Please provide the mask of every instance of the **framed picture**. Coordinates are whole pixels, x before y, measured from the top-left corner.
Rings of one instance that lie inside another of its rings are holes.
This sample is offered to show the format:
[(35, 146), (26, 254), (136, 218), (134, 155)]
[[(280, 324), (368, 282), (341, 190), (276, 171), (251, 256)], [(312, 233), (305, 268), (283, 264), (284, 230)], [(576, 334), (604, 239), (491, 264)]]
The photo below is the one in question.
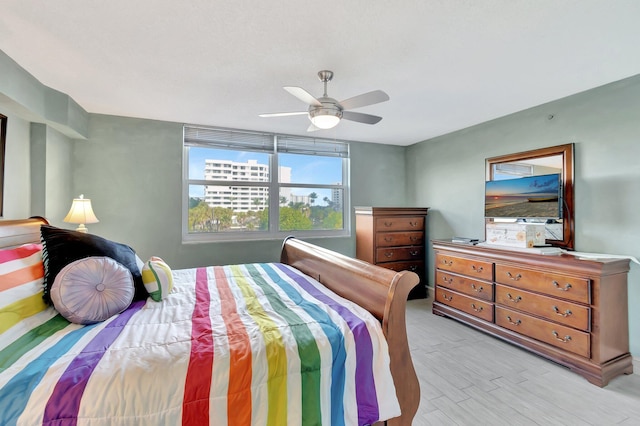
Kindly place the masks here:
[(3, 200), (4, 196), (3, 192), (4, 184), (4, 177), (5, 155), (6, 138), (7, 124), (7, 117), (1, 114), (0, 115), (0, 217), (4, 216), (3, 215)]

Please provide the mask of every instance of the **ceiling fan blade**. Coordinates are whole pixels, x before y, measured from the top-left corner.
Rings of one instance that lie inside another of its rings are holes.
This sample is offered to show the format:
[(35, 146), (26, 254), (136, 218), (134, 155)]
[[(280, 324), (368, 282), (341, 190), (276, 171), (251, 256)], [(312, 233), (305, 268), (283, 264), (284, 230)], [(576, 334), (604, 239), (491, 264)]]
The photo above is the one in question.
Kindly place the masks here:
[(343, 111), (342, 116), (343, 119), (354, 121), (367, 124), (376, 124), (383, 118), (378, 116), (373, 115), (355, 112), (349, 111)]
[(271, 113), (267, 113), (259, 114), (259, 117), (280, 117), (285, 116), (302, 115), (306, 115), (309, 113), (306, 111), (302, 111), (298, 112), (289, 112)]
[(302, 88), (294, 86), (286, 86), (282, 87), (291, 94), (310, 106), (323, 106), (317, 99)]
[(355, 96), (351, 98), (339, 102), (344, 110), (353, 109), (386, 101), (390, 99), (388, 95), (384, 92), (380, 90), (376, 90), (370, 92)]

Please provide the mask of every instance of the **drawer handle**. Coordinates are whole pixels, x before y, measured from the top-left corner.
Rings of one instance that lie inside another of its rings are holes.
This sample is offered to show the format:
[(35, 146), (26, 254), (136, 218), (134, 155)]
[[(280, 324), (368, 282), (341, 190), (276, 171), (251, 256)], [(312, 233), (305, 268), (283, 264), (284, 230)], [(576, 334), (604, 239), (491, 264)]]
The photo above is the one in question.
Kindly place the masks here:
[(420, 252), (416, 250), (414, 251), (410, 251), (410, 255), (413, 256), (417, 256), (419, 253)]
[(477, 292), (480, 293), (483, 291), (483, 286), (481, 286), (477, 288), (475, 284), (472, 283), (471, 286), (472, 289)]
[(559, 283), (557, 281), (553, 281), (553, 286), (557, 289), (561, 291), (570, 291), (568, 290), (572, 288), (572, 285), (569, 283), (567, 283), (564, 287), (560, 287)]
[(445, 300), (450, 302), (451, 300), (452, 302), (453, 296), (447, 297), (447, 295), (443, 293), (443, 297)]
[(478, 313), (479, 313), (483, 311), (483, 307), (481, 305), (480, 307), (476, 307), (475, 303), (472, 303), (471, 306), (474, 311)]
[(449, 261), (447, 259), (443, 259), (442, 262), (444, 265), (448, 266), (452, 266), (453, 264), (453, 260)]
[(445, 283), (452, 284), (453, 282), (453, 278), (449, 278), (445, 276), (442, 277), (442, 278)]
[(568, 317), (568, 316), (572, 315), (572, 311), (568, 309), (563, 313), (559, 311), (558, 307), (557, 306), (553, 306), (553, 310), (556, 314), (557, 315), (564, 317)]
[(514, 322), (511, 317), (512, 316), (507, 316), (507, 321), (511, 324), (517, 326), (518, 326), (523, 322), (519, 319)]
[(393, 224), (393, 222), (389, 222), (385, 221), (384, 224), (387, 227), (391, 227)]
[(392, 258), (394, 254), (394, 252), (386, 252), (384, 253), (385, 257), (390, 258)]
[(516, 276), (512, 275), (511, 272), (506, 272), (507, 275), (511, 280), (518, 281), (522, 278), (522, 275), (518, 273)]
[(414, 242), (419, 240), (419, 237), (413, 236), (411, 236), (409, 237), (410, 241)]
[(384, 239), (387, 242), (391, 242), (393, 241), (393, 237), (385, 236)]
[(478, 273), (482, 273), (483, 272), (483, 268), (482, 266), (478, 267), (477, 267), (474, 265), (472, 265), (471, 269)]
[(418, 268), (417, 265), (410, 265), (409, 268), (409, 270), (413, 272), (417, 271)]
[(418, 226), (418, 222), (416, 222), (410, 221), (409, 223), (411, 227), (416, 227)]
[(520, 296), (518, 296), (514, 298), (512, 296), (510, 293), (507, 293), (507, 296), (509, 300), (515, 303), (517, 303), (522, 300), (522, 297)]
[(571, 341), (571, 336), (567, 335), (564, 338), (560, 338), (558, 333), (556, 331), (552, 331), (552, 333), (555, 339), (559, 341), (565, 343), (569, 343), (567, 342)]

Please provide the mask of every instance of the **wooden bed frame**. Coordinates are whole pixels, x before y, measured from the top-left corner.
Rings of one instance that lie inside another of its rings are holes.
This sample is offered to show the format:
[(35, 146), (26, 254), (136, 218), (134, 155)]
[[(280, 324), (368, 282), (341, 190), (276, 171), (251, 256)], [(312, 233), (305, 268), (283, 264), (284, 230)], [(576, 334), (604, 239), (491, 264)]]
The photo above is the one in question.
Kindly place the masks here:
[[(292, 266), (317, 280), (336, 293), (354, 302), (368, 310), (380, 321), (389, 346), (391, 370), (402, 412), (401, 416), (387, 421), (387, 425), (410, 425), (417, 411), (420, 399), (419, 384), (411, 358), (407, 338), (405, 316), (406, 302), (409, 291), (419, 283), (417, 274), (408, 271), (396, 272), (366, 263), (302, 241), (294, 238), (288, 238), (282, 243), (281, 262)], [(12, 220), (0, 220), (0, 248), (9, 248), (28, 243), (40, 242), (40, 225), (49, 223), (44, 218), (36, 217), (30, 219)]]
[(420, 388), (409, 350), (406, 328), (406, 303), (409, 292), (419, 283), (419, 277), (415, 273), (407, 271), (397, 272), (354, 259), (326, 249), (290, 237), (284, 240), (280, 262), (290, 265), (315, 279), (337, 294), (358, 304), (370, 312), (381, 322), (383, 331), (387, 339), (390, 357), (390, 365), (402, 414), (401, 416), (387, 421), (387, 425), (411, 425), (418, 408), (420, 399)]

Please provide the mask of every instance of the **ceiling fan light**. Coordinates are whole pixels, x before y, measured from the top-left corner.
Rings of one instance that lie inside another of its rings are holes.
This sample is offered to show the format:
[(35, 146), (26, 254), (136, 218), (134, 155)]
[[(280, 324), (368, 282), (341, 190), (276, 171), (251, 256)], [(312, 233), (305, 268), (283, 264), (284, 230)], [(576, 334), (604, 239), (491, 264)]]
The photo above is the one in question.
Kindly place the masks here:
[(334, 127), (340, 122), (340, 118), (335, 115), (316, 115), (310, 118), (313, 125), (321, 129), (329, 129)]

